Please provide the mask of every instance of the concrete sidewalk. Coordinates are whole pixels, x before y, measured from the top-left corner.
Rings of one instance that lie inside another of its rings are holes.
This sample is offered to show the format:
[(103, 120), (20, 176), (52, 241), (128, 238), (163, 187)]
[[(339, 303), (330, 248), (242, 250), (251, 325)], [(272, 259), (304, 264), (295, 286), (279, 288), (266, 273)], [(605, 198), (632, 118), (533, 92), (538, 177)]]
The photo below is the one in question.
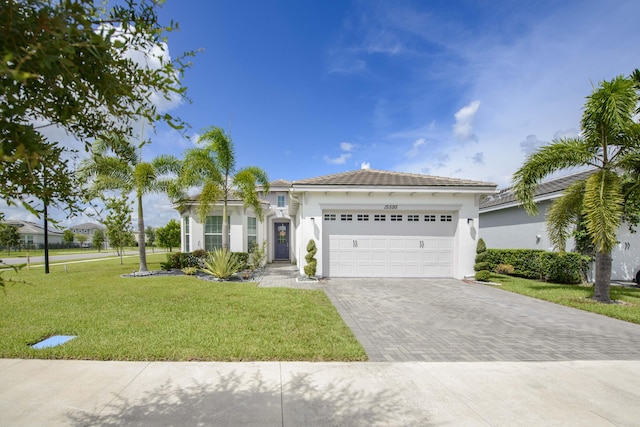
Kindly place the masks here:
[(0, 359), (0, 425), (23, 426), (45, 425), (66, 426), (166, 425), (177, 426), (301, 426), (316, 425), (339, 426), (400, 426), (453, 425), (477, 426), (551, 425), (574, 426), (637, 426), (640, 419), (640, 361), (613, 361), (442, 363), (415, 362), (397, 363), (332, 363), (286, 362), (226, 363), (212, 362), (110, 362)]

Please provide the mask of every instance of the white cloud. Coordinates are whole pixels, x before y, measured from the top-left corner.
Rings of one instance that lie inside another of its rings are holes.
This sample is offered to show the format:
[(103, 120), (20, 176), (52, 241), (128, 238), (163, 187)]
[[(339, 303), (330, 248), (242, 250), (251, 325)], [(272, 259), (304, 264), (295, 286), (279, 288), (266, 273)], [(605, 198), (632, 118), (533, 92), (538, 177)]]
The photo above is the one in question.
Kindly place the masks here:
[(425, 144), (426, 142), (424, 138), (420, 138), (413, 142), (412, 147), (407, 153), (406, 152), (407, 157), (412, 158), (416, 157), (419, 153), (421, 149)]
[(478, 152), (471, 158), (474, 164), (484, 164), (484, 153), (480, 152)]
[(352, 152), (357, 146), (357, 145), (347, 142), (343, 142), (341, 143), (340, 144), (340, 149), (343, 151), (348, 152)]
[(369, 162), (362, 162), (360, 166), (360, 169), (366, 170), (371, 168), (371, 166)]
[(520, 147), (522, 152), (528, 155), (532, 153), (542, 146), (546, 144), (546, 141), (541, 141), (537, 139), (536, 135), (528, 135), (525, 140), (520, 142)]
[(473, 129), (475, 117), (476, 114), (480, 105), (480, 101), (475, 100), (455, 113), (455, 119), (456, 121), (453, 127), (454, 135), (457, 139), (462, 141), (473, 140), (478, 140)]
[(325, 162), (329, 164), (338, 165), (345, 164), (348, 159), (351, 158), (352, 154), (348, 153), (342, 153), (341, 155), (335, 158), (329, 158), (331, 157), (325, 155), (323, 158)]

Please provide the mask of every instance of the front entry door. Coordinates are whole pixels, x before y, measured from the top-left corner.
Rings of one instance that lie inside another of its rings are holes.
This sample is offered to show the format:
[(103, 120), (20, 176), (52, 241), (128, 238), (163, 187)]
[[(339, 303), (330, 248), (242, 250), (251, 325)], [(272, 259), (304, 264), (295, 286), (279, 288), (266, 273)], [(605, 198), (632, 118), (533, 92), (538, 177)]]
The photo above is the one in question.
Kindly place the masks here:
[(279, 260), (289, 260), (289, 223), (274, 223), (274, 233), (275, 239), (274, 246), (275, 250), (274, 259)]

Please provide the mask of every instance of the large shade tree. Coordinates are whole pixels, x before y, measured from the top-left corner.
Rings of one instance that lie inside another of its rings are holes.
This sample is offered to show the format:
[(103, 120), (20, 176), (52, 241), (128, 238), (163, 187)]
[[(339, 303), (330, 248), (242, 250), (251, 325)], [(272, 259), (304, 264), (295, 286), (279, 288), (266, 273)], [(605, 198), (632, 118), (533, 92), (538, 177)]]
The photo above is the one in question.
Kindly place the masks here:
[(514, 184), (516, 195), (528, 213), (534, 215), (537, 211), (534, 195), (535, 188), (546, 177), (554, 172), (573, 167), (589, 167), (595, 170), (588, 178), (576, 182), (567, 188), (562, 196), (551, 205), (547, 218), (549, 235), (553, 244), (562, 251), (573, 226), (579, 220), (584, 224), (588, 237), (596, 249), (596, 273), (594, 291), (594, 299), (600, 302), (610, 303), (610, 284), (612, 263), (611, 252), (616, 243), (616, 234), (623, 216), (625, 203), (622, 178), (632, 165), (639, 165), (640, 151), (639, 126), (633, 119), (636, 108), (637, 93), (632, 79), (619, 76), (610, 81), (604, 81), (587, 97), (581, 122), (581, 133), (579, 137), (558, 139), (530, 154), (521, 167), (514, 175)]
[(148, 271), (146, 260), (145, 232), (143, 212), (143, 195), (151, 193), (168, 193), (180, 171), (181, 163), (176, 157), (168, 155), (161, 155), (148, 162), (143, 161), (141, 153), (144, 143), (137, 145), (113, 135), (112, 137), (99, 140), (93, 144), (92, 156), (81, 163), (80, 170), (80, 177), (90, 183), (89, 196), (94, 198), (108, 190), (120, 190), (124, 193), (134, 192), (137, 205), (138, 242), (141, 272)]
[[(256, 165), (237, 169), (234, 145), (229, 134), (219, 127), (210, 127), (199, 137), (198, 142), (201, 146), (190, 149), (185, 152), (181, 174), (178, 182), (183, 189), (196, 186), (201, 187), (197, 211), (202, 223), (212, 206), (222, 201), (222, 249), (229, 249), (228, 238), (229, 229), (228, 218), (228, 199), (233, 196), (240, 198), (246, 207), (251, 207), (262, 222), (263, 214), (258, 188), (260, 185), (264, 192), (268, 192), (269, 184), (267, 173)], [(179, 205), (187, 200), (184, 193), (178, 200)]]
[[(185, 60), (192, 52), (170, 61), (166, 48), (164, 34), (177, 28), (175, 22), (166, 26), (159, 23), (157, 11), (163, 0), (122, 0), (107, 8), (107, 3), (93, 0), (60, 1), (56, 0), (2, 0), (0, 4), (0, 155), (0, 197), (8, 203), (21, 203), (38, 215), (45, 209), (33, 206), (33, 199), (44, 200), (45, 207), (55, 197), (62, 207), (74, 208), (78, 199), (77, 186), (72, 182), (73, 166), (68, 160), (74, 155), (65, 145), (48, 137), (48, 130), (55, 129), (57, 134), (65, 133), (89, 147), (92, 141), (108, 132), (126, 138), (132, 135), (131, 122), (139, 120), (153, 122), (164, 120), (177, 128), (182, 125), (169, 115), (157, 109), (152, 99), (176, 100), (184, 97), (185, 91), (180, 82), (183, 71), (190, 65)], [(149, 61), (139, 61), (134, 58), (146, 57)]]

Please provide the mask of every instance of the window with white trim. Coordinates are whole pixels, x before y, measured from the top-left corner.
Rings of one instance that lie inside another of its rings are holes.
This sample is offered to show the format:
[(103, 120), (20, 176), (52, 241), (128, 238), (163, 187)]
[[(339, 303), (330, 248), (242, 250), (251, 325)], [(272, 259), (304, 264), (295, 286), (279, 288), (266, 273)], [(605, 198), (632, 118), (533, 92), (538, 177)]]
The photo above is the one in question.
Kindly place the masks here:
[(277, 198), (277, 207), (280, 208), (284, 208), (285, 206), (285, 196), (283, 195), (278, 195)]
[(257, 221), (255, 217), (247, 217), (247, 248), (249, 253), (253, 252), (256, 246), (257, 242)]
[(216, 248), (218, 249), (222, 248), (222, 216), (207, 216), (205, 223), (204, 231), (205, 251), (211, 251)]
[(185, 238), (184, 244), (185, 252), (190, 252), (190, 225), (189, 216), (185, 216), (183, 219), (184, 224)]

